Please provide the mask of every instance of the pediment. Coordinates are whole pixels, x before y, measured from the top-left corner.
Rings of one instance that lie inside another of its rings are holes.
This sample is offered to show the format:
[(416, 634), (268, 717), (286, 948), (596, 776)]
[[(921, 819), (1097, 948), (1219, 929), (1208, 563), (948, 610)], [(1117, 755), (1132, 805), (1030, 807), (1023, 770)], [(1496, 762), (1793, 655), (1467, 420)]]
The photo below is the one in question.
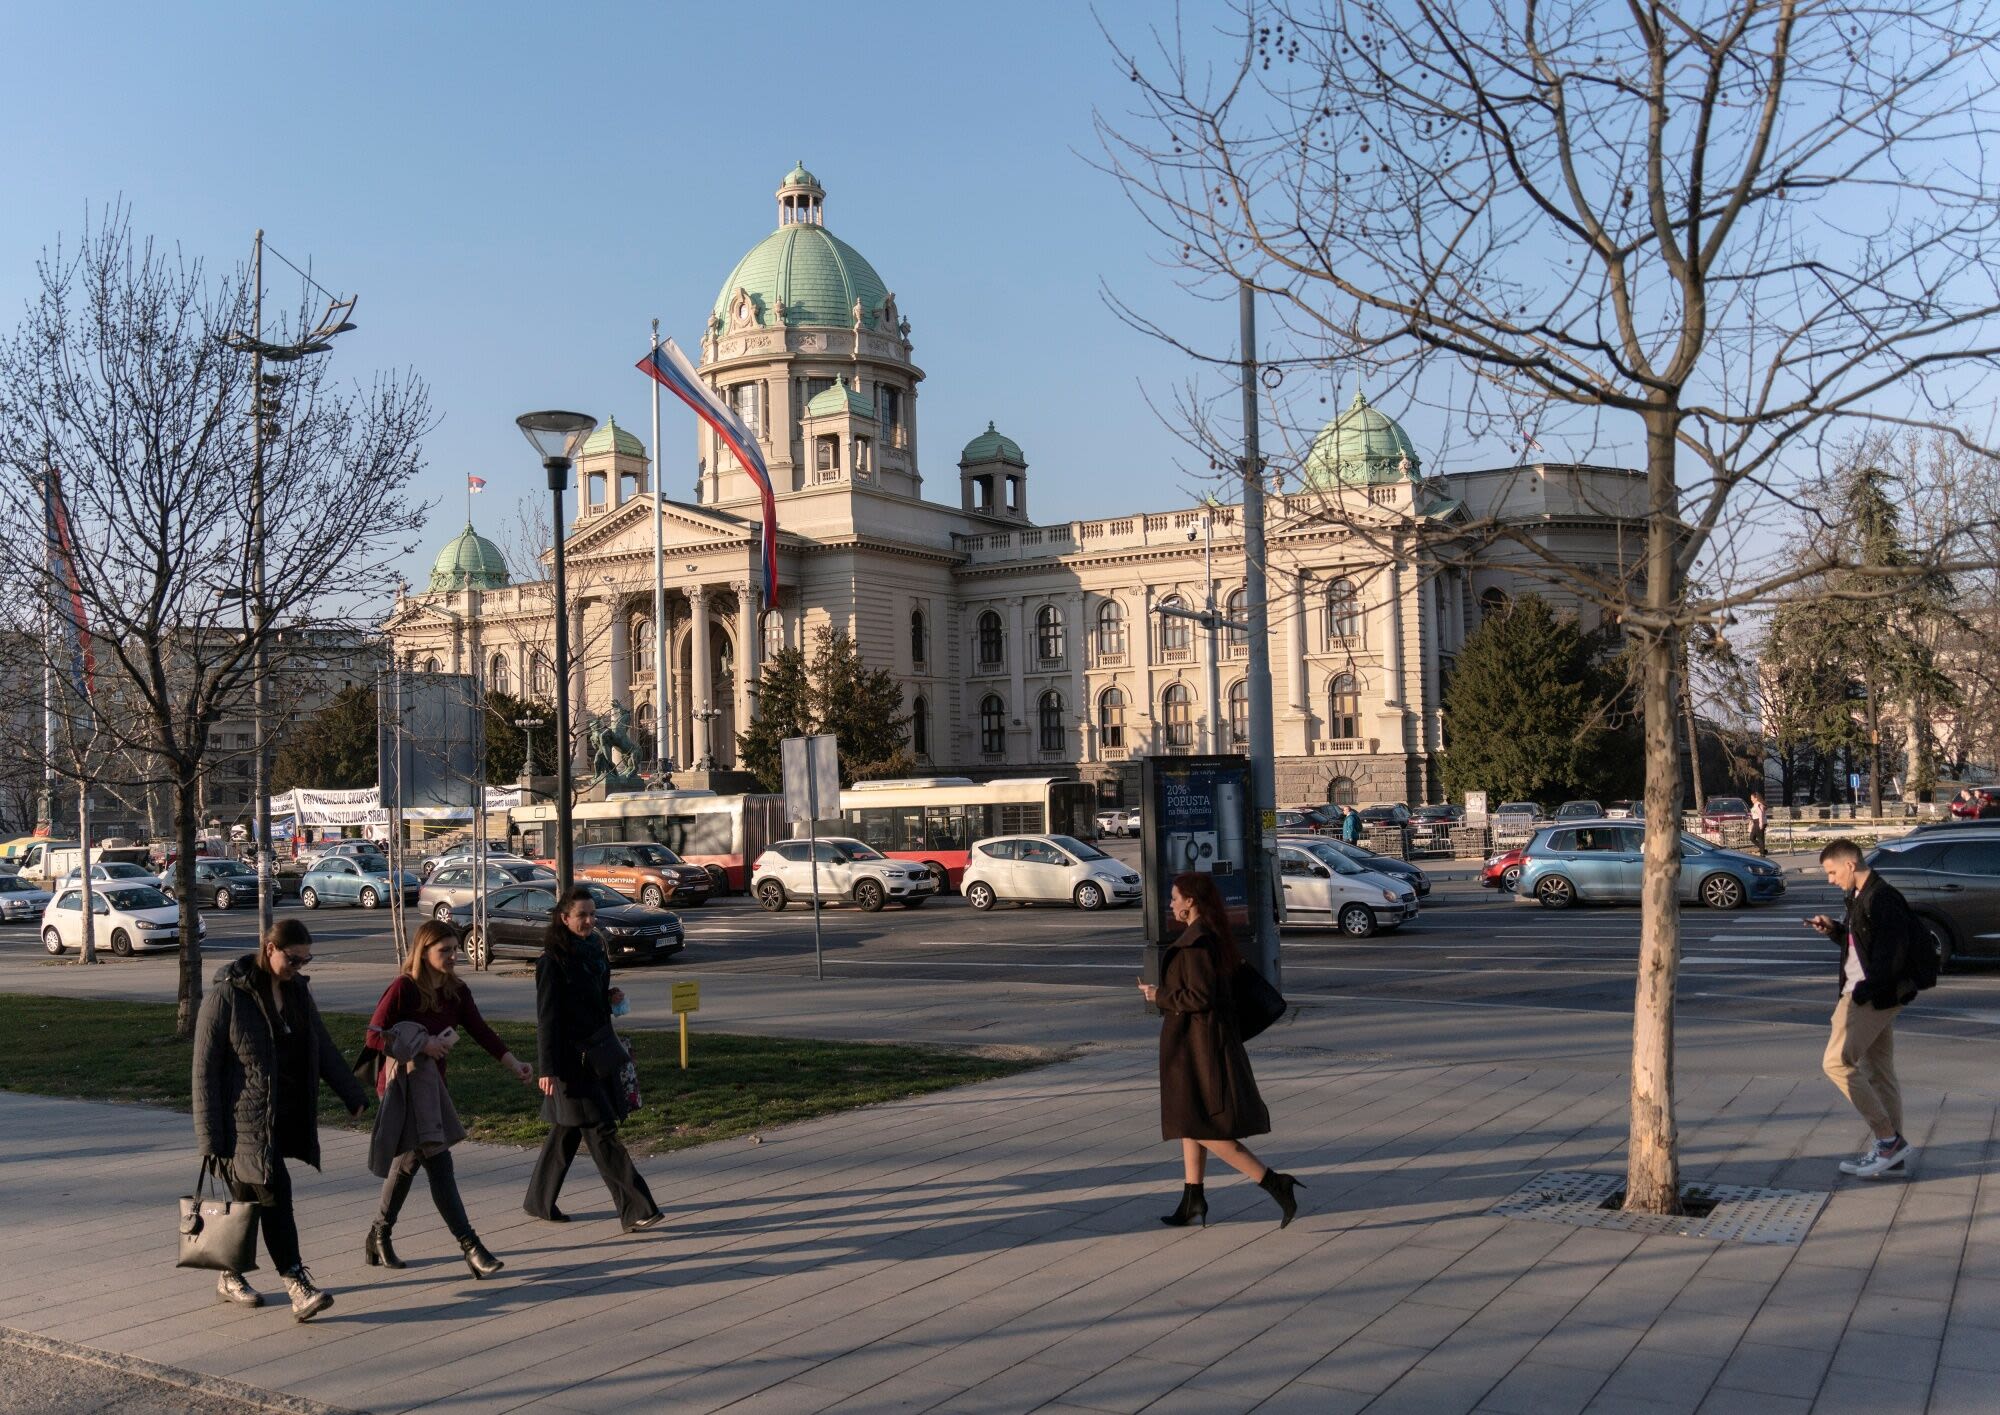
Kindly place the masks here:
[[(651, 552), (653, 500), (642, 495), (572, 532), (565, 545), (569, 556), (616, 554), (642, 549)], [(725, 514), (669, 500), (664, 502), (663, 535), (668, 547), (694, 548), (722, 544), (739, 544), (754, 531), (753, 523)]]

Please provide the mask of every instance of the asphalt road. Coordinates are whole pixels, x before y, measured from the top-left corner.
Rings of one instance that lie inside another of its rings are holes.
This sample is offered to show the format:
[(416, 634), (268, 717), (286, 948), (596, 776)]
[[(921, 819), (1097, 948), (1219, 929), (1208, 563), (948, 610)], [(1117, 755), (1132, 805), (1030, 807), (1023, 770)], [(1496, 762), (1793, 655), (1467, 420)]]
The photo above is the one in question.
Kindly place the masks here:
[[(1459, 879), (1438, 884), (1419, 919), (1394, 932), (1358, 941), (1328, 930), (1288, 929), (1284, 936), (1284, 986), (1289, 996), (1377, 997), (1465, 1007), (1528, 1006), (1630, 1014), (1640, 915), (1635, 907), (1582, 907), (1557, 914)], [(952, 895), (913, 911), (890, 907), (872, 916), (850, 907), (828, 907), (821, 914), (825, 966), (832, 975), (1076, 984), (1131, 988), (1139, 966), (1144, 927), (1136, 907), (1086, 915), (1066, 907), (1003, 906), (983, 915)], [(1786, 870), (1790, 891), (1783, 902), (1720, 913), (1693, 906), (1683, 909), (1682, 1015), (1744, 1021), (1823, 1023), (1832, 1004), (1835, 956), (1826, 942), (1801, 924), (1808, 913), (1839, 913), (1838, 897), (1823, 881), (1799, 873), (1795, 863)], [(684, 912), (689, 946), (679, 962), (697, 962), (706, 971), (810, 976), (814, 952), (811, 910), (799, 905), (771, 916), (746, 899), (727, 899)], [(1973, 967), (1950, 973), (1911, 1023), (1938, 1035), (1991, 1039), (2000, 1020), (2000, 970)], [(308, 920), (323, 959), (390, 958), (385, 913), (326, 909), (309, 913), (288, 902), (280, 912)], [(206, 952), (223, 956), (252, 947), (254, 914), (210, 912)], [(17, 926), (0, 935), (0, 951), (39, 950), (33, 931)]]

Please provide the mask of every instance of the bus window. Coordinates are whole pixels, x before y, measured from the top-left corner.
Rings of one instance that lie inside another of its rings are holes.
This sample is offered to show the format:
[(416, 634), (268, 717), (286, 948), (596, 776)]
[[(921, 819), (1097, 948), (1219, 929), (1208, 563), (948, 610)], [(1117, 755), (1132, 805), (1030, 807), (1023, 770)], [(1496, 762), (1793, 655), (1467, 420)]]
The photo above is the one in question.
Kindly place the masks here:
[(1067, 835), (1084, 840), (1096, 839), (1095, 815), (1097, 795), (1095, 787), (1084, 782), (1058, 782), (1049, 787), (1049, 822), (1045, 829), (1047, 833)]
[(727, 856), (734, 853), (736, 847), (733, 814), (725, 811), (714, 811), (673, 818), (673, 824), (684, 825), (684, 844), (670, 844), (679, 854), (703, 857)]
[(926, 826), (924, 848), (929, 850), (962, 852), (969, 848), (965, 807), (959, 806), (929, 807), (925, 812)]
[(855, 835), (877, 850), (884, 851), (902, 849), (899, 813), (892, 808), (866, 808), (844, 812), (843, 816)]
[(917, 852), (925, 849), (925, 813), (922, 807), (897, 807), (894, 835), (895, 849), (910, 852)]
[(1024, 834), (1041, 833), (1050, 828), (1044, 821), (1045, 811), (1040, 803), (1003, 803), (995, 807), (989, 807), (989, 812), (997, 818), (992, 834)]

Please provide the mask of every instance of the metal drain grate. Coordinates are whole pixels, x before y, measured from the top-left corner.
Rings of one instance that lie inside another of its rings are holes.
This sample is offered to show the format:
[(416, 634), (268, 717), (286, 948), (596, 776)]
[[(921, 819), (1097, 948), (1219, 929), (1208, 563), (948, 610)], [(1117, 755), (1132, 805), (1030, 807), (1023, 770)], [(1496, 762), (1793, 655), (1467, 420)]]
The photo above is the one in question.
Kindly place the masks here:
[(1751, 1243), (1795, 1245), (1802, 1242), (1830, 1196), (1826, 1191), (1798, 1191), (1720, 1184), (1684, 1185), (1682, 1197), (1713, 1202), (1713, 1207), (1706, 1215), (1662, 1216), (1631, 1213), (1603, 1207), (1607, 1200), (1624, 1189), (1624, 1175), (1554, 1170), (1541, 1175), (1489, 1211), (1492, 1215), (1561, 1223), (1579, 1227)]

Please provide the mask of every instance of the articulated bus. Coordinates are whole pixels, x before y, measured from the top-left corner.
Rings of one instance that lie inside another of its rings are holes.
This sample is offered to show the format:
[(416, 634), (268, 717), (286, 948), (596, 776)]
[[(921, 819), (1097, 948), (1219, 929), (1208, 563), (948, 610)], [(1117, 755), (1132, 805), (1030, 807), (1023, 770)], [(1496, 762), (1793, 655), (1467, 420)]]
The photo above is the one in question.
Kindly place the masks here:
[(956, 889), (967, 862), (971, 843), (979, 839), (1009, 833), (1065, 834), (1088, 841), (1096, 837), (1097, 788), (1091, 783), (1058, 779), (1002, 779), (981, 783), (961, 776), (860, 782), (840, 793), (842, 823), (848, 832), (890, 857), (924, 863), (939, 877), (940, 889)]
[[(666, 846), (688, 862), (705, 867), (717, 883), (717, 893), (745, 891), (751, 863), (773, 842), (789, 837), (783, 818), (782, 797), (774, 795), (724, 795), (702, 790), (619, 793), (606, 800), (579, 803), (571, 810), (575, 844), (647, 840)], [(520, 839), (519, 850), (533, 858), (549, 859), (554, 855), (556, 808), (551, 802), (513, 808), (509, 818)]]

